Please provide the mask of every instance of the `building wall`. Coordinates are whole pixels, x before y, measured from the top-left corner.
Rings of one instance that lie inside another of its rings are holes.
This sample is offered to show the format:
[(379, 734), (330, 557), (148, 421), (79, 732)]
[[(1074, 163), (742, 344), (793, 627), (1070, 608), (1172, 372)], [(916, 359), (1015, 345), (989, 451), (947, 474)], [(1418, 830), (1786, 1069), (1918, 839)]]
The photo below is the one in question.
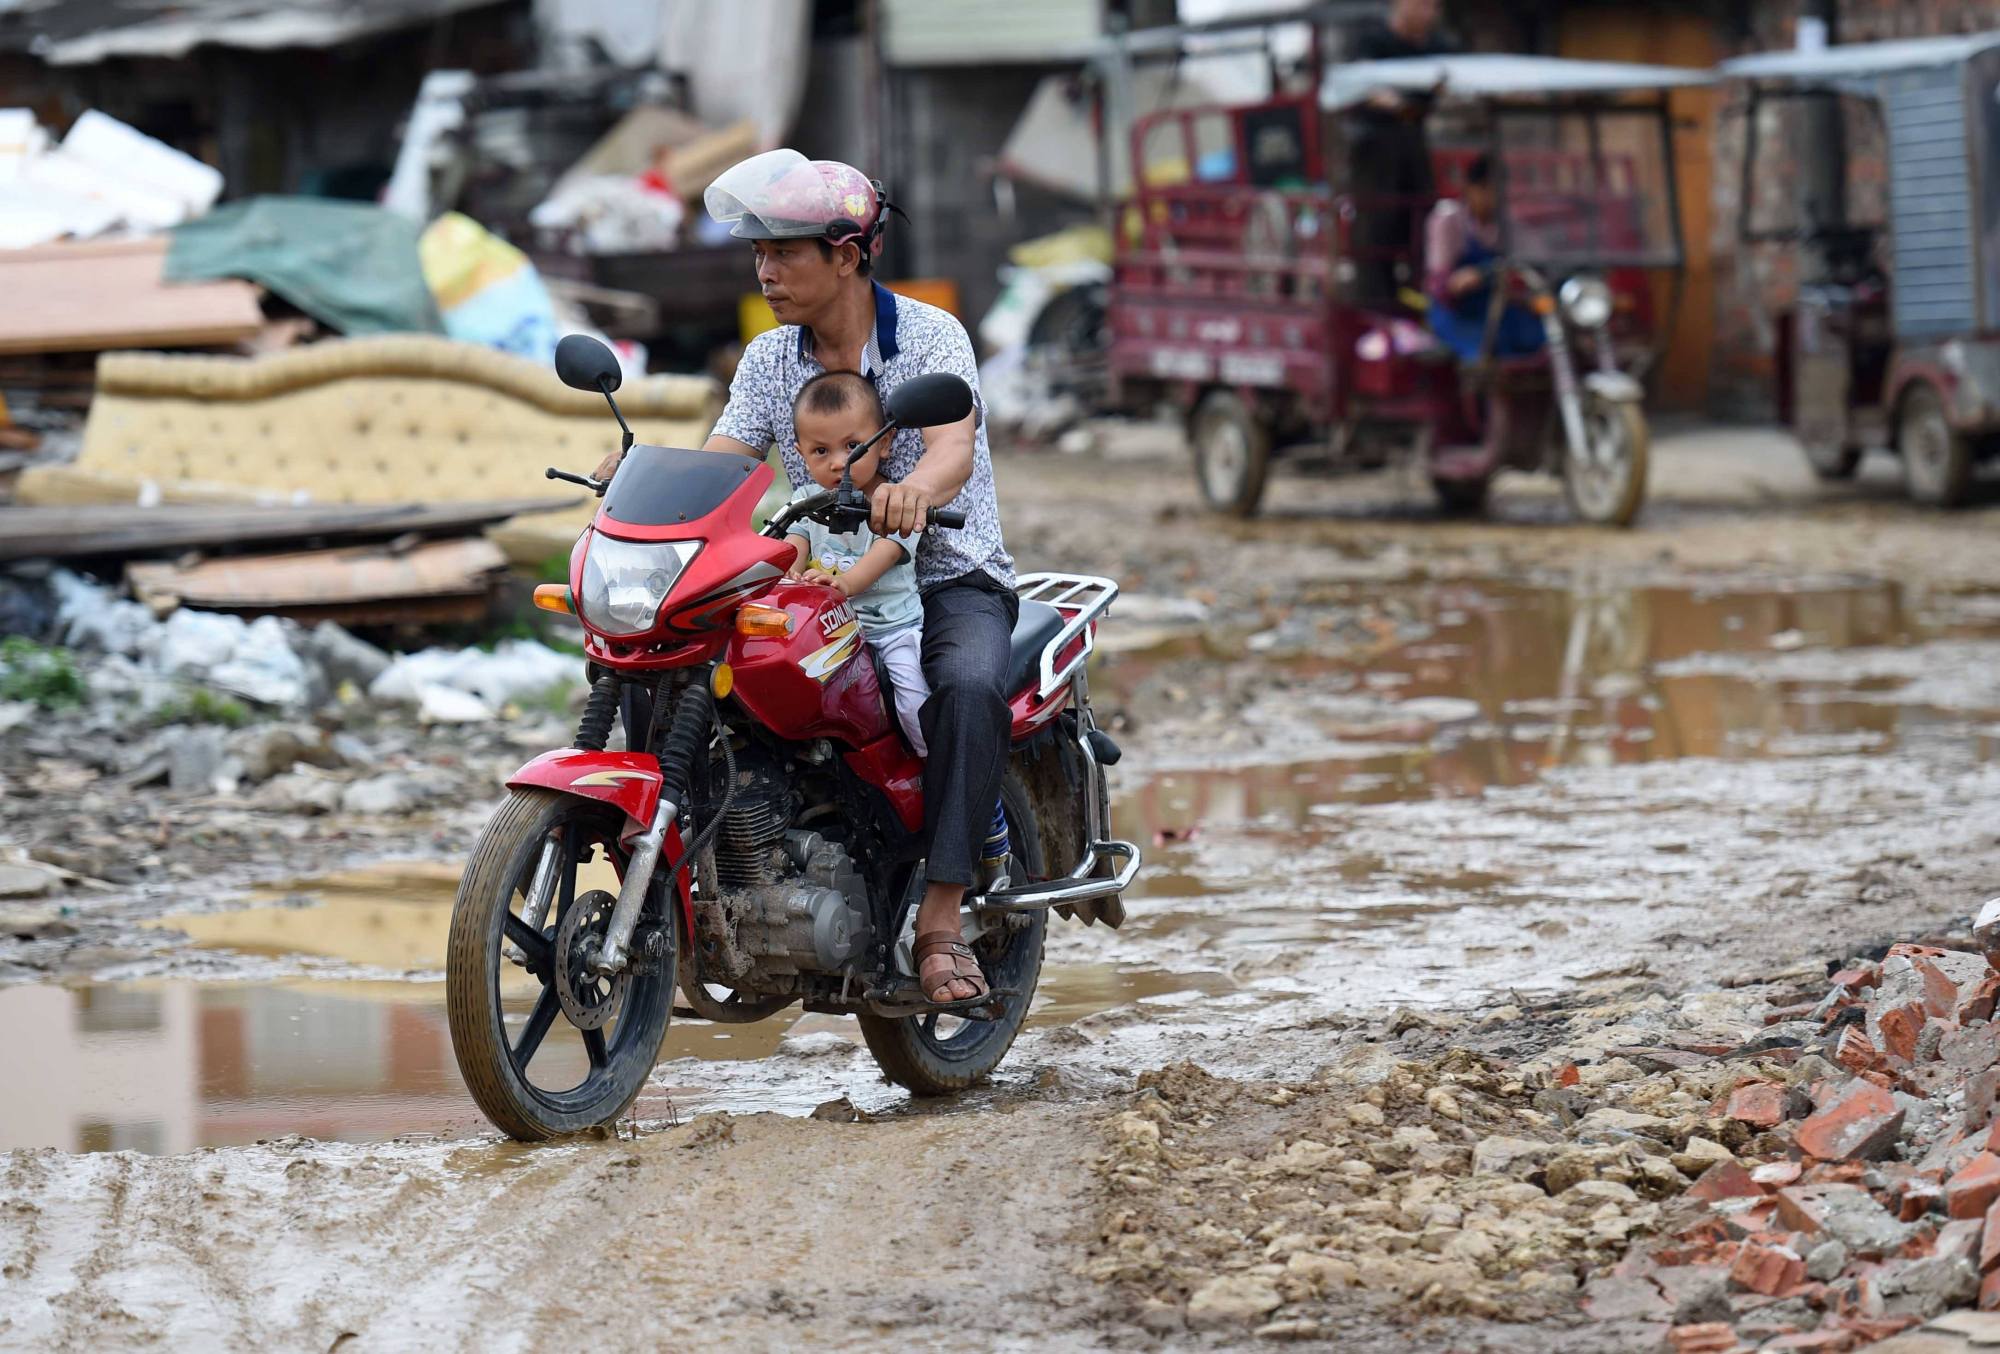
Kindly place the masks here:
[(892, 224), (885, 269), (899, 277), (947, 277), (959, 286), (961, 315), (972, 329), (999, 293), (997, 273), (1012, 245), (1093, 217), (1091, 207), (1025, 188), (996, 200), (994, 174), (998, 153), (1042, 77), (1057, 68), (1036, 65), (890, 70), (890, 113), (886, 131), (889, 191), (911, 220)]

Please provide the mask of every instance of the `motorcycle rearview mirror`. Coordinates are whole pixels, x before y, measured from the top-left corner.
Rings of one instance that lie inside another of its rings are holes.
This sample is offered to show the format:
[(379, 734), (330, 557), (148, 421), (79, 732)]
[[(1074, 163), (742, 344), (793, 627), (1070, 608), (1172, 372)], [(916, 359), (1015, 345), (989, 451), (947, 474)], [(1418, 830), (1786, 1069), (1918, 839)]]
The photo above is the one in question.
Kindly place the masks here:
[(612, 395), (622, 383), (622, 370), (617, 358), (607, 346), (595, 338), (582, 334), (568, 334), (561, 339), (556, 347), (554, 366), (559, 379), (566, 385), (580, 390), (597, 391), (603, 394), (621, 428), (621, 451), (629, 451), (635, 437)]
[(973, 409), (972, 389), (963, 379), (948, 373), (929, 373), (905, 381), (889, 393), (885, 402), (887, 414), (895, 425), (905, 428), (919, 428), (947, 425), (963, 420)]

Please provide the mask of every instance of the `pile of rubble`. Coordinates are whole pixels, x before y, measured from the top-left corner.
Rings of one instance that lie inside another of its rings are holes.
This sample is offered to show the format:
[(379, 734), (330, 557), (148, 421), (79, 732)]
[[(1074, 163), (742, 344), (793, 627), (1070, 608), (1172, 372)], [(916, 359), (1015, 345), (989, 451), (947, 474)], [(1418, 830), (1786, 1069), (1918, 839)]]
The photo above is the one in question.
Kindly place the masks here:
[(1356, 1337), (1355, 1321), (1479, 1319), (1586, 1326), (1589, 1347), (1702, 1353), (1748, 1349), (1840, 1351), (1860, 1348), (1961, 1306), (2000, 1307), (2000, 1026), (1993, 1022), (2000, 975), (1978, 950), (1902, 943), (1836, 967), (1785, 974), (1763, 983), (1671, 998), (1659, 993), (1494, 1012), (1478, 1023), (1407, 1013), (1369, 1032), (1315, 1080), (1283, 1084), (1230, 1082), (1184, 1064), (1141, 1079), (1138, 1104), (1108, 1121), (1101, 1234), (1084, 1274), (1107, 1284), (1135, 1323), (1164, 1335), (1186, 1327), (1251, 1328), (1266, 1338)]

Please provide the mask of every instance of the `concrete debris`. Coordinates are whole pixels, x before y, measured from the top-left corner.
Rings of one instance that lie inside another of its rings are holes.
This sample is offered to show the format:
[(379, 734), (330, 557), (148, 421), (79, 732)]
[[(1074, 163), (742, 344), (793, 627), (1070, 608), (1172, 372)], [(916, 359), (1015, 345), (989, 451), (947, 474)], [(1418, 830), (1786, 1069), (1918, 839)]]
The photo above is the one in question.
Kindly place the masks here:
[[(1563, 1015), (1565, 1044), (1523, 1039), (1520, 1010), (1493, 1038), (1545, 1050), (1516, 1063), (1448, 1044), (1464, 1031), (1390, 1023), (1385, 1035), (1429, 1040), (1437, 1056), (1337, 1065), (1307, 1084), (1249, 1088), (1180, 1064), (1142, 1077), (1135, 1107), (1108, 1121), (1106, 1230), (1084, 1273), (1130, 1290), (1135, 1306), (1175, 1301), (1191, 1326), (1285, 1324), (1322, 1319), (1312, 1287), (1287, 1281), (1300, 1262), (1352, 1271), (1355, 1287), (1438, 1313), (1530, 1322), (1580, 1308), (1594, 1321), (1654, 1331), (1631, 1346), (1702, 1352), (1756, 1348), (1845, 1352), (1908, 1330), (1958, 1305), (2000, 1311), (2000, 1121), (1994, 1107), (2000, 1041), (1991, 999), (2000, 975), (1980, 951), (1902, 944), (1818, 978), (1800, 974), (1670, 1002), (1656, 996)], [(1241, 1139), (1205, 1152), (1203, 1125), (1228, 1121), (1228, 1104), (1246, 1093), (1292, 1117), (1261, 1156), (1244, 1156)], [(1634, 1036), (1648, 1024), (1679, 1057), (1654, 1059)], [(1242, 1246), (1266, 1263), (1212, 1271)]]
[(461, 650), (430, 649), (396, 658), (367, 688), (370, 698), (378, 701), (417, 706), (425, 722), (468, 722), (493, 718), (508, 704), (539, 698), (553, 691), (582, 683), (582, 662), (532, 640), (503, 640), (491, 653), (474, 647)]

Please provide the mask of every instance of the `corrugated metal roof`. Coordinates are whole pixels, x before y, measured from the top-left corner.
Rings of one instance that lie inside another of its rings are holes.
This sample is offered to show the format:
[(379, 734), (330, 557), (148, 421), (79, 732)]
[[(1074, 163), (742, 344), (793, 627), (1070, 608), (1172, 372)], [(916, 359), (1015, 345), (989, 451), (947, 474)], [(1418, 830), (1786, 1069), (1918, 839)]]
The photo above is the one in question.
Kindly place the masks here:
[(294, 47), (324, 48), (425, 23), (448, 14), (497, 4), (503, 0), (297, 0), (293, 3), (250, 0), (30, 0), (0, 13), (0, 47), (24, 49), (54, 65), (86, 65), (117, 57), (179, 58), (198, 47), (208, 45), (261, 50)]
[(2000, 42), (2000, 30), (1981, 33), (1830, 46), (1816, 51), (1784, 50), (1746, 55), (1722, 62), (1718, 68), (1727, 76), (1771, 80), (1791, 80), (1809, 83), (1862, 78), (1959, 64)]
[(1080, 60), (1089, 54), (1103, 34), (1104, 0), (891, 0), (882, 0), (881, 13), (884, 58), (891, 64), (908, 66), (1027, 63)]
[(1630, 63), (1574, 60), (1532, 55), (1478, 54), (1351, 63), (1329, 69), (1321, 88), (1321, 104), (1334, 109), (1360, 102), (1371, 91), (1384, 88), (1414, 91), (1441, 90), (1465, 97), (1502, 97), (1544, 94), (1611, 94), (1628, 90), (1648, 90), (1708, 84), (1716, 79), (1711, 71)]

